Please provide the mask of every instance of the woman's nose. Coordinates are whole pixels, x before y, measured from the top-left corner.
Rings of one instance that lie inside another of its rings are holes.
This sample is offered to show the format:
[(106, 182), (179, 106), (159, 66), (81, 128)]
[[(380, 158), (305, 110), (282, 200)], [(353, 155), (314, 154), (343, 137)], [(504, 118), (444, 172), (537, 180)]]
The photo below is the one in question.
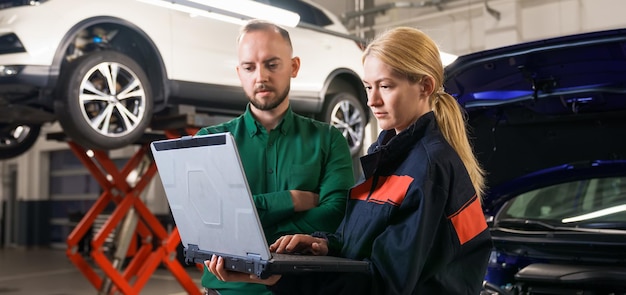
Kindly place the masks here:
[(380, 98), (379, 94), (376, 90), (372, 89), (368, 94), (368, 96), (367, 105), (370, 107), (374, 106), (379, 105), (382, 100)]

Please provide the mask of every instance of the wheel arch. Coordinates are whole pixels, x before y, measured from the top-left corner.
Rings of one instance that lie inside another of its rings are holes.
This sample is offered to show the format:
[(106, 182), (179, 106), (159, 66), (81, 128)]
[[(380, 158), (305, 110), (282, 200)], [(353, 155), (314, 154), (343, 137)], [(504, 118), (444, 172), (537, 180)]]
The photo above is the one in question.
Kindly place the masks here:
[[(328, 77), (324, 83), (324, 87), (320, 93), (320, 98), (322, 110), (327, 98), (334, 93), (345, 92), (352, 93), (362, 104), (365, 110), (368, 110), (367, 103), (367, 95), (361, 79), (358, 74), (349, 69), (343, 68), (334, 70)], [(367, 111), (365, 112), (366, 120), (369, 120), (370, 115)]]
[[(50, 72), (50, 89), (55, 89), (60, 79), (60, 75), (66, 65), (72, 62), (70, 52), (80, 34), (91, 28), (102, 26), (110, 29), (114, 28), (120, 30), (116, 36), (107, 44), (110, 50), (115, 50), (131, 57), (143, 68), (151, 82), (151, 88), (154, 100), (154, 111), (158, 113), (165, 105), (170, 94), (169, 84), (167, 81), (167, 71), (161, 55), (155, 44), (145, 32), (131, 22), (115, 17), (100, 16), (83, 20), (72, 27), (63, 38), (55, 53)], [(85, 51), (86, 54), (92, 51)]]

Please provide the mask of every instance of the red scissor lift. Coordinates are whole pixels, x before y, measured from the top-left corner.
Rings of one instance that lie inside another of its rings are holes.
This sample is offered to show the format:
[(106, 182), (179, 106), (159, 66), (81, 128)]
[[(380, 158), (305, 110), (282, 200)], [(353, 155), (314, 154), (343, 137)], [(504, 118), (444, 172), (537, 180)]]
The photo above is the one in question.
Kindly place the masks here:
[[(149, 143), (153, 140), (178, 137), (189, 134), (195, 134), (197, 128), (187, 127), (170, 130), (156, 134), (146, 134), (133, 156), (127, 161), (122, 169), (118, 169), (107, 152), (87, 149), (66, 138), (61, 134), (48, 134), (49, 139), (66, 140), (73, 152), (99, 183), (103, 191), (94, 204), (80, 221), (67, 238), (67, 255), (72, 262), (101, 294), (139, 294), (156, 269), (162, 264), (170, 271), (188, 294), (201, 294), (199, 286), (193, 282), (186, 270), (177, 259), (177, 248), (181, 240), (175, 226), (169, 233), (160, 221), (148, 208), (139, 197), (156, 173), (156, 166), (150, 155)], [(114, 209), (102, 227), (93, 235), (89, 255), (93, 262), (90, 264), (78, 250), (79, 244), (92, 228), (98, 216), (113, 205)], [(115, 229), (118, 237), (118, 255), (112, 255), (104, 250), (104, 243)], [(128, 182), (129, 174), (141, 172), (133, 183)], [(97, 272), (96, 267), (103, 271), (103, 276)]]

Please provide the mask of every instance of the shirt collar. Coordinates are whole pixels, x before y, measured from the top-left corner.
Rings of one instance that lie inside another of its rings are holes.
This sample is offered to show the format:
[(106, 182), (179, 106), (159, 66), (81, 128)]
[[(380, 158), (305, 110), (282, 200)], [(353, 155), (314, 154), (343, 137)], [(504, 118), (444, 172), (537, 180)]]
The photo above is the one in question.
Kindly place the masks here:
[(409, 150), (419, 141), (423, 139), (426, 134), (438, 130), (438, 126), (433, 111), (423, 114), (419, 119), (397, 135), (393, 129), (389, 130), (384, 130), (380, 133), (374, 151), (360, 158), (363, 172), (366, 178), (376, 173), (378, 169), (383, 166), (392, 166), (400, 159), (404, 159), (408, 150)]
[[(256, 121), (252, 114), (250, 110), (250, 103), (247, 104), (246, 110), (244, 114), (244, 123), (248, 132), (250, 137), (252, 137), (262, 132), (263, 127), (260, 123)], [(290, 106), (289, 106), (282, 120), (275, 129), (279, 130), (283, 135), (286, 135), (293, 125), (294, 119), (294, 114)]]

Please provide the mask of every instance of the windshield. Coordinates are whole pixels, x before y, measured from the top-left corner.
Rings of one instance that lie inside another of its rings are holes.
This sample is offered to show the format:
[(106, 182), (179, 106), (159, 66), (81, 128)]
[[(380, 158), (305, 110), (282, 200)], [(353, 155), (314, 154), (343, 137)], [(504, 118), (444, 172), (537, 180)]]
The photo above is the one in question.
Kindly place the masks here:
[(623, 228), (626, 223), (626, 177), (610, 177), (608, 178), (596, 178), (564, 183), (538, 189), (521, 194), (511, 200), (505, 205), (496, 218), (495, 222), (515, 219), (524, 220), (538, 220), (556, 226), (572, 226), (606, 228)]

